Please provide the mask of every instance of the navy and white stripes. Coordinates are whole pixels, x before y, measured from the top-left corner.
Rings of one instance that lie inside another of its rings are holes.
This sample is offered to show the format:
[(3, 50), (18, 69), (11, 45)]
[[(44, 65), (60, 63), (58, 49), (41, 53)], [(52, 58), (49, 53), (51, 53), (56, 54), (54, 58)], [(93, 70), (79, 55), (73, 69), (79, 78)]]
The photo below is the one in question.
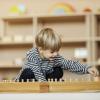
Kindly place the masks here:
[(41, 59), (41, 58), (40, 56), (37, 48), (32, 48), (31, 50), (27, 52), (26, 57), (24, 63), (20, 72), (17, 76), (16, 79), (20, 79), (19, 78), (21, 74), (24, 69), (29, 68), (31, 69), (35, 76), (36, 80), (41, 81), (46, 81), (46, 75), (47, 73), (51, 73), (53, 71), (53, 67), (58, 67), (58, 66), (62, 68), (63, 69), (68, 70), (72, 72), (82, 73), (83, 74), (88, 73), (87, 70), (90, 66), (87, 66), (89, 65), (79, 63), (78, 61), (68, 60), (59, 55), (58, 55), (55, 57), (54, 58), (52, 61), (45, 59)]

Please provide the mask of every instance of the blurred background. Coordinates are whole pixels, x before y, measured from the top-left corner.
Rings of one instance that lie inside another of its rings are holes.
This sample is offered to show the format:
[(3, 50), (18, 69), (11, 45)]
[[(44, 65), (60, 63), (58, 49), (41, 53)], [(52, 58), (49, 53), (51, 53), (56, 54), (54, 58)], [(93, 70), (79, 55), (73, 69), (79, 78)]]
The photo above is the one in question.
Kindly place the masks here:
[[(98, 68), (100, 71), (100, 51), (99, 53), (100, 47), (100, 0), (0, 0), (0, 80), (13, 80), (16, 76), (21, 68), (27, 51), (34, 46), (34, 41), (35, 33), (36, 35), (39, 31), (39, 30), (45, 27), (49, 27), (53, 29), (61, 36), (62, 40), (62, 47), (60, 51), (61, 55), (68, 59), (78, 60), (82, 63), (85, 63), (93, 66)], [(68, 77), (69, 73), (68, 74), (64, 74), (64, 77)], [(81, 77), (74, 74), (72, 75), (75, 77)]]

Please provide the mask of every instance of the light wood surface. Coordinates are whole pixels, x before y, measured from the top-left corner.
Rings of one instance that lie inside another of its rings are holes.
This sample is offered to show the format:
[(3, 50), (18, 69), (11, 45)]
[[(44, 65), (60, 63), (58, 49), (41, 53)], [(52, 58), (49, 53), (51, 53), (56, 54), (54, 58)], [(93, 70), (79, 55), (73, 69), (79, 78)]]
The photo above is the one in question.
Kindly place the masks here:
[(97, 78), (93, 81), (90, 80), (86, 81), (80, 81), (76, 80), (72, 81), (74, 80), (66, 81), (68, 80), (63, 81), (59, 80), (61, 81), (51, 81), (53, 80), (46, 82), (34, 82), (36, 81), (31, 82), (27, 81), (28, 82), (18, 82), (3, 80), (5, 81), (0, 82), (0, 92), (2, 93), (7, 92), (11, 92), (16, 93), (14, 92), (21, 93), (48, 93), (48, 92), (50, 93), (54, 92), (52, 93), (56, 92), (54, 93), (59, 92), (89, 92), (87, 91), (92, 92), (100, 92), (100, 78)]
[(89, 92), (87, 91), (94, 92), (99, 91), (100, 93), (100, 81), (98, 82), (53, 82), (49, 83), (49, 92)]
[(25, 92), (30, 93), (37, 93), (44, 92), (48, 92), (48, 87), (47, 83), (33, 82), (0, 82), (0, 92), (12, 92), (23, 93), (27, 93)]

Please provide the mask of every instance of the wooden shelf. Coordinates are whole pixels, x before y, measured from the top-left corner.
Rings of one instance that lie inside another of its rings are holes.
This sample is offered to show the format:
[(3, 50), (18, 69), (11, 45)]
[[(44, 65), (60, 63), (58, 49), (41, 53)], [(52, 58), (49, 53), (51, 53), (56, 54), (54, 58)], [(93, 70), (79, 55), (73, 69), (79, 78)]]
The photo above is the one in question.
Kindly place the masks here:
[[(50, 19), (57, 19), (58, 20), (58, 19), (64, 19), (65, 18), (65, 19), (72, 19), (73, 17), (77, 19), (79, 18), (80, 19), (81, 17), (87, 16), (87, 15), (90, 15), (91, 13), (70, 13), (66, 15), (51, 15), (51, 14), (48, 14), (48, 15), (40, 15), (36, 17), (40, 19), (44, 19), (45, 20), (45, 19), (48, 19), (49, 20), (49, 17)], [(57, 18), (59, 18), (57, 19)]]
[(0, 45), (0, 46), (13, 45), (33, 45), (33, 42), (26, 42), (22, 41), (24, 42), (7, 42), (9, 43), (5, 42), (1, 42)]
[(20, 69), (21, 69), (21, 66), (16, 65), (12, 64), (14, 65), (0, 65), (0, 69), (7, 69), (11, 68), (12, 69), (17, 69), (15, 68)]
[[(92, 31), (91, 24), (94, 20), (90, 17), (96, 15), (94, 18), (98, 18), (96, 19), (99, 20), (99, 14), (94, 14), (94, 15), (90, 13), (71, 13), (73, 14), (61, 15), (41, 15), (35, 16), (31, 15), (15, 16), (10, 16), (2, 17), (1, 19), (1, 23), (0, 25), (2, 25), (1, 31), (3, 36), (13, 36), (20, 35), (23, 37), (30, 35), (28, 36), (33, 36), (33, 38), (34, 38), (35, 34), (37, 34), (38, 31), (45, 27), (49, 27), (53, 29), (57, 33), (61, 36), (63, 45), (62, 46), (60, 54), (61, 53), (66, 58), (70, 58), (74, 57), (75, 49), (84, 48), (87, 50), (88, 54), (88, 55), (86, 58), (86, 63), (91, 64), (92, 64), (93, 61), (95, 61), (93, 57), (94, 55), (96, 56), (97, 54), (93, 53), (96, 51), (92, 49), (95, 47), (96, 50), (96, 48), (95, 43), (96, 45), (96, 41), (100, 41), (100, 35), (96, 34), (98, 33), (94, 34)], [(0, 55), (3, 55), (4, 53), (3, 59), (7, 58), (6, 57), (6, 55), (9, 51), (8, 57), (9, 55), (11, 59), (14, 59), (20, 57), (25, 57), (25, 54), (33, 45), (34, 40), (29, 42), (24, 40), (22, 41), (17, 41), (17, 39), (16, 38), (16, 42), (12, 41), (8, 42), (2, 42), (0, 39), (0, 46), (3, 48), (0, 48)], [(4, 65), (0, 67), (1, 69), (5, 68), (10, 68), (18, 70), (17, 68), (21, 69), (21, 66), (17, 66), (13, 64), (9, 65), (8, 63), (8, 65)], [(100, 25), (99, 23), (95, 23), (95, 24)], [(95, 28), (95, 27), (93, 28), (94, 30)], [(0, 58), (1, 60), (2, 58), (2, 57)], [(95, 37), (92, 36), (94, 35)], [(28, 38), (26, 39), (28, 40)], [(92, 26), (93, 27), (93, 24)], [(99, 28), (98, 29), (99, 31)], [(9, 48), (10, 47), (12, 48)], [(8, 58), (9, 60), (9, 57)]]
[(21, 68), (21, 65), (15, 64), (14, 65), (14, 61), (0, 61), (0, 68), (4, 69), (7, 68), (15, 68), (13, 69), (17, 68)]
[(79, 43), (84, 42), (86, 42), (90, 39), (88, 38), (79, 37), (77, 38), (67, 38), (63, 37), (62, 40), (63, 43), (68, 43), (79, 42)]
[(21, 16), (9, 16), (3, 17), (1, 18), (5, 21), (15, 22), (19, 21), (24, 22), (22, 21), (27, 22), (29, 22), (33, 20), (33, 16), (31, 15), (25, 15)]
[(98, 42), (100, 42), (100, 37), (94, 37), (94, 40)]

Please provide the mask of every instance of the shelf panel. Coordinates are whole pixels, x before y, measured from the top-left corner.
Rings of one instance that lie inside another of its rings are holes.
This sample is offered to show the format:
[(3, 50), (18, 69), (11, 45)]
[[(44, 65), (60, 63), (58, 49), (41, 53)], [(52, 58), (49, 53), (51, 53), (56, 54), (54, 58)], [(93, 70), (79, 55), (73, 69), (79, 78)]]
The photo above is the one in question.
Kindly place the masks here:
[(23, 16), (25, 15), (21, 16), (10, 16), (2, 17), (2, 18), (4, 21), (17, 22), (17, 21), (26, 22), (28, 21), (29, 22), (33, 20), (33, 16), (31, 15), (28, 16), (28, 15)]
[(16, 45), (33, 45), (33, 42), (0, 42), (0, 46), (13, 45), (11, 46)]
[(94, 37), (94, 41), (100, 42), (100, 37)]
[[(59, 16), (46, 16), (38, 17), (38, 29), (41, 29), (45, 27), (49, 27), (53, 29), (62, 37), (66, 37), (70, 39), (70, 38), (74, 39), (73, 38), (77, 39), (82, 38), (80, 37), (87, 38), (89, 35), (88, 31), (89, 32), (87, 28), (88, 28), (87, 25), (88, 25), (87, 16), (83, 14), (81, 15), (73, 15)], [(82, 41), (84, 41), (83, 39)]]
[(11, 68), (14, 69), (18, 68), (19, 69), (22, 67), (17, 65), (12, 64), (14, 65), (0, 65), (0, 69), (7, 69)]
[(91, 14), (89, 13), (69, 13), (71, 14), (63, 15), (40, 15), (36, 17), (40, 20), (49, 20), (47, 21), (51, 20), (49, 21), (56, 20), (62, 20), (69, 19), (67, 20), (71, 19), (78, 20), (83, 20), (85, 18), (83, 17)]
[[(8, 61), (4, 60), (6, 61), (2, 60), (4, 61), (0, 61), (0, 68), (3, 68), (1, 69), (6, 68), (21, 68), (22, 64), (21, 57), (19, 60), (18, 58), (16, 62), (16, 59), (12, 61)], [(20, 64), (16, 64), (19, 62)], [(20, 62), (19, 61), (20, 59)]]
[(67, 38), (63, 37), (62, 40), (63, 43), (67, 43), (80, 42), (86, 42), (90, 39), (88, 38), (79, 37), (77, 38)]

